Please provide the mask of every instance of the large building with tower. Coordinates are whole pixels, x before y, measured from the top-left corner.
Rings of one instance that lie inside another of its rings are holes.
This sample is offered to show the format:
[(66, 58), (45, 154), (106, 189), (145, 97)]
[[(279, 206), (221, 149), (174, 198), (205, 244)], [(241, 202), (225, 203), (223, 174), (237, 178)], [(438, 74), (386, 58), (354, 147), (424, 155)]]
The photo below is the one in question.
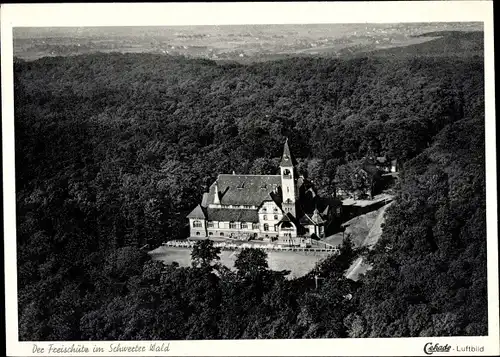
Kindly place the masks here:
[(340, 222), (342, 202), (332, 198), (323, 198), (318, 196), (311, 182), (298, 173), (296, 167), (296, 161), (291, 153), (287, 139), (284, 145), (283, 153), (279, 169), (279, 175), (257, 175), (219, 174), (216, 180), (203, 195), (202, 202), (187, 216), (189, 220), (191, 237), (204, 237), (220, 239), (237, 239), (242, 240), (260, 239), (271, 242), (293, 245), (308, 243), (313, 239), (323, 238), (328, 230)]

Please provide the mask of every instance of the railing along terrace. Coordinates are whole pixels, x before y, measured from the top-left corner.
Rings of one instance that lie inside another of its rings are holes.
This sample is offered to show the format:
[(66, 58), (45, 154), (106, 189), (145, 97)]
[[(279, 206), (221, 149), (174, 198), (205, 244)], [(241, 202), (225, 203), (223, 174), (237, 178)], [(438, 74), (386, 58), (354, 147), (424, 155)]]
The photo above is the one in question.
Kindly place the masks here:
[[(246, 243), (242, 244), (228, 243), (223, 242), (221, 243), (214, 243), (214, 247), (219, 248), (223, 250), (238, 250), (248, 248), (256, 248), (265, 250), (278, 251), (299, 251), (322, 252), (327, 252), (338, 253), (340, 248), (336, 247), (326, 247), (322, 248), (318, 247), (305, 247), (285, 245), (269, 244), (254, 244)], [(192, 241), (180, 241), (172, 240), (174, 241), (169, 241), (162, 244), (164, 246), (170, 247), (191, 248), (196, 244)]]

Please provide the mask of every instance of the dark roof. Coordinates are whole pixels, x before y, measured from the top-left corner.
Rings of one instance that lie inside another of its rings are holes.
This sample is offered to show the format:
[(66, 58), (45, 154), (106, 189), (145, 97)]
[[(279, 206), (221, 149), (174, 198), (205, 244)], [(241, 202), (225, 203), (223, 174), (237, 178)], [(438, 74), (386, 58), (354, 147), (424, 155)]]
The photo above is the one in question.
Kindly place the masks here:
[(277, 223), (286, 222), (293, 222), (291, 218), (288, 214), (289, 213), (285, 214), (284, 214), (280, 221)]
[[(273, 201), (271, 193), (281, 185), (281, 175), (244, 175), (218, 174), (217, 184), (220, 196), (220, 203), (226, 205), (252, 205), (259, 206), (265, 201)], [(210, 186), (208, 203), (214, 203), (215, 183)]]
[(317, 195), (313, 197), (309, 195), (305, 195), (301, 201), (301, 208), (302, 212), (311, 215), (313, 214), (315, 209), (317, 209), (324, 214), (327, 214), (329, 210), (337, 207), (342, 206), (342, 201), (334, 198), (322, 197)]
[(207, 208), (207, 212), (208, 220), (213, 221), (222, 221), (245, 222), (259, 222), (258, 211), (250, 209), (237, 209), (215, 208)]
[(205, 213), (203, 209), (200, 205), (198, 205), (188, 214), (187, 218), (201, 219), (205, 219), (206, 217)]
[(286, 139), (284, 146), (283, 154), (280, 166), (289, 166), (287, 167), (295, 166), (297, 163), (295, 159), (291, 153), (288, 143), (288, 139)]
[(294, 224), (297, 228), (300, 228), (300, 224), (299, 223), (291, 213), (287, 212), (288, 213), (284, 214), (280, 221), (279, 220), (278, 225), (285, 222), (290, 222)]
[(311, 219), (307, 214), (306, 214), (302, 216), (299, 221), (301, 225), (307, 225), (314, 224), (314, 223)]
[(375, 164), (367, 162), (365, 162), (362, 166), (362, 170), (363, 170), (368, 174), (376, 177), (380, 176), (380, 171)]

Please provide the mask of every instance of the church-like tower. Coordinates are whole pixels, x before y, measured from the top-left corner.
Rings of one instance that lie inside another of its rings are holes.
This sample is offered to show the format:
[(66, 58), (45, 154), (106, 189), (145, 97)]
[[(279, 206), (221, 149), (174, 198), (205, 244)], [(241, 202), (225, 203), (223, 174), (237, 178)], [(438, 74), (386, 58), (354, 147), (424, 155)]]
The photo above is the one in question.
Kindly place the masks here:
[(281, 176), (281, 181), (283, 201), (282, 206), (285, 213), (290, 213), (296, 218), (296, 206), (298, 198), (297, 180), (296, 169), (295, 171), (296, 162), (294, 158), (291, 154), (287, 138), (284, 145), (283, 156), (280, 164)]

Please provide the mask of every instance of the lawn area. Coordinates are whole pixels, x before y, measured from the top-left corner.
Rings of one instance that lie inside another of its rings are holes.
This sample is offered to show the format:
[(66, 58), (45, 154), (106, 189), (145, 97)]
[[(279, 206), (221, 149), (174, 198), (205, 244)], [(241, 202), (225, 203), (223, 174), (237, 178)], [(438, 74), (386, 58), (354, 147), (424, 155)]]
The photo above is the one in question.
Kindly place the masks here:
[[(292, 252), (288, 251), (282, 252), (272, 252), (267, 252), (268, 256), (268, 261), (270, 269), (275, 270), (290, 270), (289, 278), (296, 278), (305, 275), (314, 267), (316, 263), (327, 256), (327, 253), (313, 252)], [(161, 260), (168, 264), (176, 262), (181, 266), (191, 266), (191, 249), (187, 248), (167, 247), (162, 246), (154, 250), (149, 253), (154, 260)], [(238, 251), (222, 251), (220, 255), (221, 259), (221, 263), (234, 270), (234, 263), (237, 257)]]

